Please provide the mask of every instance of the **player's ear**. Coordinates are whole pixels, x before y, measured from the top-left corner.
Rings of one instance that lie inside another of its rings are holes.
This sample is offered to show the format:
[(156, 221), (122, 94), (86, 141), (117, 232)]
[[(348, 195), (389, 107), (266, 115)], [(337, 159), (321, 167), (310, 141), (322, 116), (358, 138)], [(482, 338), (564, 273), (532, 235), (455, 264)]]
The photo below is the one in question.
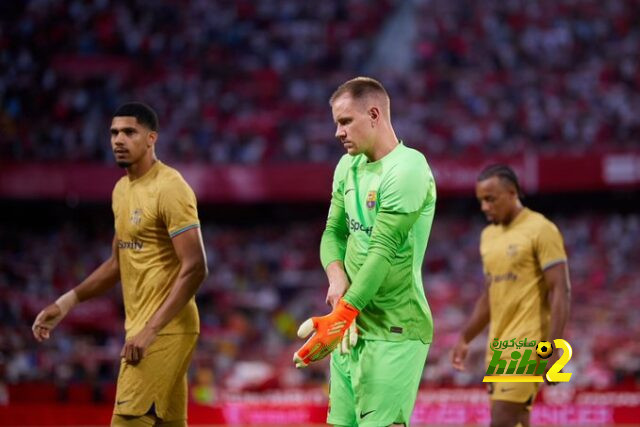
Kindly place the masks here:
[(371, 107), (368, 111), (368, 114), (372, 122), (372, 124), (378, 120), (380, 116), (380, 112), (379, 108), (374, 106), (375, 107)]
[(154, 146), (157, 140), (158, 134), (156, 131), (150, 131), (148, 134), (148, 147)]

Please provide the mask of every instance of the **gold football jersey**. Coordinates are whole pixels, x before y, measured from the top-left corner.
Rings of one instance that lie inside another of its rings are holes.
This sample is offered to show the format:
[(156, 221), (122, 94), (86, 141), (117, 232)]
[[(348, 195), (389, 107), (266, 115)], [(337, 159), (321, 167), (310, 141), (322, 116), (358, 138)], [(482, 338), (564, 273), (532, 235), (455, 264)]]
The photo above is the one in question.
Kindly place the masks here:
[[(524, 208), (509, 225), (489, 225), (482, 232), (480, 246), (483, 268), (489, 284), (490, 326), (488, 340), (490, 345), (495, 338), (501, 341), (514, 339), (518, 342), (525, 339), (538, 342), (542, 339), (548, 339), (550, 319), (550, 305), (548, 301), (548, 287), (544, 279), (543, 270), (567, 260), (562, 237), (557, 227), (541, 214)], [(509, 360), (511, 351), (508, 351), (503, 356)], [(488, 348), (487, 359), (491, 358), (492, 352)]]
[[(126, 176), (122, 177), (114, 187), (112, 199), (112, 206), (115, 219), (115, 231), (118, 249), (121, 280), (126, 318), (125, 327), (127, 337), (136, 335), (167, 298), (180, 270), (180, 263), (175, 253), (171, 239), (182, 232), (199, 226), (195, 194), (178, 171), (157, 160), (149, 171), (141, 177), (132, 181)], [(192, 333), (199, 333), (199, 318), (195, 301), (193, 297), (181, 311), (161, 330), (159, 334)]]

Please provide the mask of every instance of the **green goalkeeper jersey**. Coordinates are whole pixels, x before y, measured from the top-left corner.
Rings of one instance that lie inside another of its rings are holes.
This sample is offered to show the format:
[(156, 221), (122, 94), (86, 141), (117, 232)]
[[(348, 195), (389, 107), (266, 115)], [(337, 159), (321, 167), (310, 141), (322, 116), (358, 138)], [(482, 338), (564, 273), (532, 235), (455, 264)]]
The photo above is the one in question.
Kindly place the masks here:
[(430, 344), (433, 332), (432, 316), (426, 299), (422, 282), (421, 268), (434, 216), (436, 197), (435, 181), (425, 158), (421, 153), (400, 144), (379, 161), (369, 162), (365, 155), (344, 155), (335, 169), (330, 210), (321, 242), (321, 259), (324, 269), (333, 261), (343, 261), (351, 286), (343, 298), (361, 311), (356, 322), (362, 338), (393, 341), (416, 340)]

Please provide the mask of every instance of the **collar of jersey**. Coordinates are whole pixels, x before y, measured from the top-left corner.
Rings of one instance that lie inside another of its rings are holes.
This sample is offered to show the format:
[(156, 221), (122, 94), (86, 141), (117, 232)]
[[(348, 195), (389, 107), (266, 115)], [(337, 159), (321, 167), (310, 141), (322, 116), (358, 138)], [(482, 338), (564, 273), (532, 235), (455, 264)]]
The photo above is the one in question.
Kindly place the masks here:
[(521, 211), (518, 214), (508, 225), (503, 228), (508, 229), (512, 228), (522, 222), (528, 214), (530, 210), (526, 207), (523, 207)]
[[(365, 160), (364, 165), (368, 167), (368, 166), (372, 166), (380, 164), (384, 161), (390, 160), (391, 159), (395, 156), (402, 150), (400, 147), (405, 147), (402, 140), (399, 140), (397, 146), (383, 157), (373, 162), (370, 162), (367, 160)], [(365, 158), (366, 159), (366, 155)]]
[(154, 173), (158, 168), (162, 161), (158, 160), (157, 159), (154, 163), (146, 173), (140, 177), (134, 180), (133, 181), (129, 180), (129, 184), (131, 185), (135, 185), (148, 180), (153, 176), (156, 174)]

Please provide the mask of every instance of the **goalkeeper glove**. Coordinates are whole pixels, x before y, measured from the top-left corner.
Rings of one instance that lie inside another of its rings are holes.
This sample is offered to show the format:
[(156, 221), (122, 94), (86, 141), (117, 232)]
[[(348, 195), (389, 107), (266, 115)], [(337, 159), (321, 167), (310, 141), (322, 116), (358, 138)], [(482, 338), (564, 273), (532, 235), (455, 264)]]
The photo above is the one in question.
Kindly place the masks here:
[(336, 348), (341, 341), (343, 336), (355, 319), (359, 312), (356, 308), (342, 299), (340, 299), (334, 309), (330, 314), (320, 317), (313, 317), (305, 321), (298, 329), (298, 336), (305, 339), (309, 334), (315, 330), (317, 332), (294, 354), (293, 361), (298, 368), (307, 366), (311, 362), (317, 361), (323, 358)]
[(351, 350), (356, 344), (358, 340), (358, 331), (356, 326), (356, 322), (354, 321), (345, 332), (340, 344), (340, 354), (348, 354)]

